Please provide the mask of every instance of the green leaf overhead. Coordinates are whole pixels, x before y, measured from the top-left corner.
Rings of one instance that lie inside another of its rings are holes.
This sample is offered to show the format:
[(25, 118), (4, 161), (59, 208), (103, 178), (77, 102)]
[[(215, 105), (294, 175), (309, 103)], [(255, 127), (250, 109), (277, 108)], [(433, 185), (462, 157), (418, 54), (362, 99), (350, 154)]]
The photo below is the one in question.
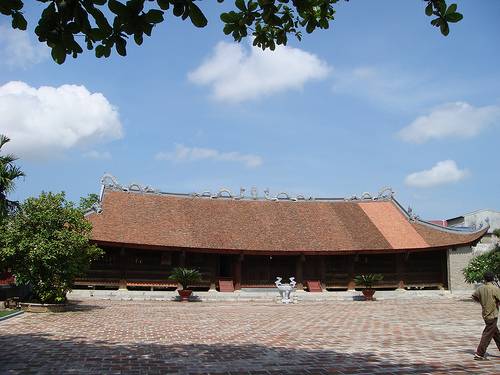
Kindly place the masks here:
[(208, 24), (208, 21), (200, 9), (196, 4), (192, 3), (189, 8), (189, 16), (194, 26), (201, 28), (204, 27)]
[(164, 19), (163, 15), (163, 11), (159, 10), (151, 9), (153, 10), (149, 10), (145, 15), (145, 18), (147, 22), (155, 24), (157, 23), (161, 23)]
[[(200, 28), (207, 26), (208, 21), (202, 9), (208, 6), (214, 6), (212, 2), (197, 0), (35, 0), (45, 7), (41, 13), (35, 31), (39, 41), (46, 44), (52, 51), (51, 55), (56, 63), (61, 64), (66, 61), (66, 55), (76, 57), (83, 53), (83, 45), (88, 50), (94, 50), (96, 57), (109, 57), (113, 49), (122, 57), (127, 54), (127, 40), (133, 40), (138, 46), (144, 42), (144, 35), (151, 36), (154, 28), (169, 16), (179, 17), (183, 20), (189, 19), (194, 26)], [(309, 34), (319, 29), (328, 30), (335, 17), (334, 6), (341, 0), (225, 0), (234, 2), (233, 10), (221, 14), (219, 18), (223, 21), (222, 31), (238, 42), (250, 35), (253, 39), (253, 45), (261, 48), (274, 50), (277, 45), (286, 45), (291, 35), (300, 41), (304, 30)], [(458, 7), (455, 3), (448, 6), (445, 0), (425, 0), (425, 14), (430, 17), (432, 26), (439, 27), (442, 34), (446, 36), (450, 31), (448, 23), (457, 23), (464, 17), (457, 11)], [(12, 28), (26, 30), (28, 25), (23, 13), (26, 0), (0, 0), (0, 14), (10, 18)], [(224, 0), (217, 0), (222, 4)]]
[(437, 16), (431, 20), (431, 26), (439, 27), (442, 35), (447, 36), (450, 31), (448, 22), (453, 23), (458, 22), (463, 19), (463, 15), (457, 12), (458, 6), (454, 3), (448, 6), (447, 5), (445, 0), (427, 0), (427, 5), (425, 9), (426, 16)]

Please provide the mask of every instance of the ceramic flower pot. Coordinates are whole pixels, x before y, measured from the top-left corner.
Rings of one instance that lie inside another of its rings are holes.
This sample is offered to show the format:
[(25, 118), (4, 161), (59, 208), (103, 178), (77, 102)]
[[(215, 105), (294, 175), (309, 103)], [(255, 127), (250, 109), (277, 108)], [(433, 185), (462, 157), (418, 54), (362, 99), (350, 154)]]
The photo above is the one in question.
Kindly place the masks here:
[(365, 298), (365, 300), (369, 301), (373, 301), (373, 296), (375, 293), (375, 289), (369, 288), (365, 289), (363, 289), (362, 292)]
[(189, 300), (189, 296), (192, 294), (192, 290), (186, 290), (182, 289), (184, 290), (178, 290), (178, 292), (181, 298), (181, 302), (187, 301)]

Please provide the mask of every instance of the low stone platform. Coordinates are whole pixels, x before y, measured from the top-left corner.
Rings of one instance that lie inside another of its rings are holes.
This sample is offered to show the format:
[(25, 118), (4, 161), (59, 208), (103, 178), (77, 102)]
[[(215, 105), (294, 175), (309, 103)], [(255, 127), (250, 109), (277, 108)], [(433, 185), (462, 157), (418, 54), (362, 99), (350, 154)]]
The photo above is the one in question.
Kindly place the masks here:
[[(111, 300), (158, 301), (173, 301), (178, 299), (178, 295), (177, 291), (140, 291), (118, 290), (74, 290), (68, 294), (68, 299), (96, 299)], [(231, 293), (223, 293), (214, 291), (204, 292), (193, 292), (192, 301), (215, 302), (246, 301), (249, 302), (271, 302), (277, 300), (279, 295), (276, 289), (273, 291), (238, 291)], [(377, 291), (374, 297), (378, 300), (410, 299), (421, 298), (466, 298), (471, 295), (471, 291), (462, 291), (458, 293), (454, 293), (444, 290), (397, 290), (395, 291)], [(339, 292), (323, 292), (319, 293), (299, 292), (293, 293), (293, 297), (298, 302), (343, 301), (364, 300), (361, 291), (341, 291)]]

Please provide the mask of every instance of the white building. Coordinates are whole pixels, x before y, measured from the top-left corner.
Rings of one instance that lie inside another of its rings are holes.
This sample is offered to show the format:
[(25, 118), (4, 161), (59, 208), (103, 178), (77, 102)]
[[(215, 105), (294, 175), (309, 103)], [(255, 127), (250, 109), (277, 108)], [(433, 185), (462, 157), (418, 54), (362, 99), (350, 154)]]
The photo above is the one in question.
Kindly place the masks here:
[(478, 229), (485, 226), (489, 225), (490, 227), (487, 233), (477, 245), (473, 249), (474, 253), (479, 254), (492, 249), (495, 245), (500, 243), (500, 239), (492, 233), (497, 229), (500, 229), (500, 212), (498, 211), (487, 209), (482, 210), (479, 210), (456, 217), (447, 220), (447, 226), (457, 228), (463, 227), (464, 228), (474, 228)]

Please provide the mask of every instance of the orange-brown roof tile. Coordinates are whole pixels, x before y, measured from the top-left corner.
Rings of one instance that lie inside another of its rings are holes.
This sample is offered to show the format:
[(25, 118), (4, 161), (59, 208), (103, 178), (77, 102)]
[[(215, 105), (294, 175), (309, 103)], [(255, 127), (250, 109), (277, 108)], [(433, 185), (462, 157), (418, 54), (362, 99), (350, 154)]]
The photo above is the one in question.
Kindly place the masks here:
[(378, 202), (376, 205), (371, 202), (364, 202), (357, 204), (362, 208), (365, 213), (394, 249), (409, 249), (430, 247), (429, 245), (400, 210), (396, 209), (392, 201)]
[(160, 194), (106, 190), (103, 196), (102, 213), (91, 213), (87, 217), (93, 225), (92, 240), (99, 243), (134, 246), (202, 249), (206, 251), (229, 251), (262, 253), (299, 252), (323, 253), (361, 251), (386, 251), (458, 246), (475, 242), (482, 237), (484, 231), (466, 234), (409, 221), (407, 216), (393, 200), (367, 201), (297, 201), (239, 200), (223, 198), (216, 199)]

